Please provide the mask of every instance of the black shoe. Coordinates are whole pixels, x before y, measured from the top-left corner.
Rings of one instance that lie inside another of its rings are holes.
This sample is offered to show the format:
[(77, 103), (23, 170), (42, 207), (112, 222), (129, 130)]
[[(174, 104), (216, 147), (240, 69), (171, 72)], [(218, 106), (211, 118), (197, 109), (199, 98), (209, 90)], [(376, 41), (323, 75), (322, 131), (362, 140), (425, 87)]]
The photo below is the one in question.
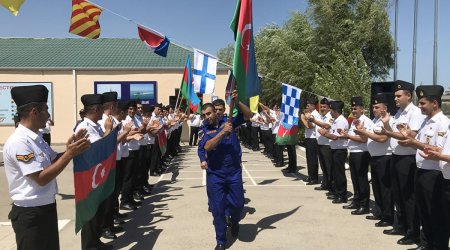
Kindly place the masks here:
[(327, 199), (332, 200), (338, 199), (340, 197), (338, 195), (334, 194), (332, 195), (327, 196)]
[(139, 192), (135, 192), (133, 195), (133, 197), (134, 199), (139, 201), (140, 199), (141, 201), (144, 200), (144, 196)]
[(100, 250), (110, 250), (114, 248), (112, 245), (109, 245), (102, 242), (101, 242), (97, 245), (97, 249)]
[(337, 194), (333, 191), (329, 191), (325, 193), (327, 197), (328, 196), (332, 196)]
[(403, 235), (405, 234), (404, 231), (399, 229), (394, 228), (392, 229), (388, 229), (383, 231), (384, 234), (389, 235)]
[(382, 220), (380, 221), (376, 223), (375, 222), (375, 227), (384, 227), (391, 226), (392, 224), (392, 223), (385, 221)]
[(344, 205), (343, 208), (344, 209), (358, 209), (360, 208), (359, 205), (355, 204), (357, 203), (352, 202), (348, 205)]
[(130, 203), (132, 205), (136, 207), (141, 206), (142, 206), (142, 202), (138, 201), (131, 200)]
[(360, 215), (367, 214), (371, 211), (368, 210), (370, 209), (366, 207), (362, 207), (358, 208), (358, 209), (351, 212), (352, 215)]
[(141, 193), (144, 197), (145, 196), (150, 196), (152, 194), (151, 189), (149, 189), (145, 187), (143, 187), (143, 191), (142, 189)]
[(233, 237), (237, 237), (239, 233), (239, 223), (237, 222), (231, 222), (231, 234)]
[(113, 226), (111, 229), (112, 232), (115, 233), (119, 233), (124, 231), (124, 228), (120, 226)]
[(397, 241), (397, 244), (402, 245), (411, 245), (419, 243), (421, 241), (417, 238), (415, 238), (410, 236), (406, 236)]
[(345, 198), (340, 197), (338, 198), (333, 200), (332, 203), (335, 204), (339, 204), (346, 203), (347, 201), (347, 199)]
[(137, 208), (133, 205), (129, 203), (124, 203), (120, 204), (120, 209), (123, 210), (136, 210)]
[(430, 248), (424, 245), (420, 245), (415, 248), (408, 249), (411, 250), (429, 250)]
[(322, 186), (316, 187), (315, 186), (314, 190), (325, 191), (329, 189), (325, 186), (320, 185)]
[(114, 218), (113, 221), (114, 224), (119, 225), (126, 223), (122, 220), (118, 218)]
[(315, 185), (319, 184), (317, 180), (312, 180), (309, 182), (305, 184), (307, 185)]
[(303, 181), (308, 183), (311, 182), (311, 178), (309, 177), (308, 177)]
[(102, 234), (102, 237), (108, 239), (117, 239), (117, 237), (112, 231), (108, 230), (104, 230)]
[(278, 162), (273, 165), (276, 167), (283, 167), (284, 165), (284, 163)]
[(117, 218), (121, 218), (120, 219), (128, 217), (127, 216), (127, 214), (116, 213), (114, 216)]
[(366, 219), (371, 220), (381, 220), (381, 217), (379, 216), (373, 215), (369, 215), (365, 217)]
[(226, 248), (225, 249), (225, 244), (217, 244), (215, 248), (215, 250), (225, 250)]

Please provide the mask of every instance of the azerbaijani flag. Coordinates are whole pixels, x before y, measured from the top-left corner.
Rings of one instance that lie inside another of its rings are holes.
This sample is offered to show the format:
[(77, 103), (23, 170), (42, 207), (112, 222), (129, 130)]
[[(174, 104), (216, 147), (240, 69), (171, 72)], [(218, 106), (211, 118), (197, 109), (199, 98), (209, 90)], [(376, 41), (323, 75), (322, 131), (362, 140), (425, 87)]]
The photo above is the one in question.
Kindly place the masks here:
[(298, 134), (299, 129), (297, 125), (294, 125), (289, 128), (287, 128), (288, 126), (285, 127), (281, 121), (278, 132), (276, 136), (276, 143), (279, 145), (293, 145), (297, 144), (299, 139)]
[(200, 100), (194, 90), (193, 82), (192, 77), (192, 73), (190, 63), (190, 59), (189, 55), (188, 55), (186, 63), (180, 88), (183, 96), (186, 99), (187, 103), (191, 109), (196, 113), (200, 105)]
[(237, 3), (235, 13), (232, 21), (230, 27), (234, 33), (235, 42), (235, 46), (233, 66), (233, 73), (236, 78), (239, 100), (246, 103), (249, 97), (260, 95), (261, 91), (261, 86), (257, 71), (254, 45), (252, 15), (252, 0), (238, 0)]
[(75, 192), (76, 214), (76, 219), (75, 232), (77, 233), (85, 223), (89, 221), (96, 213), (99, 205), (103, 201), (113, 192), (115, 185), (115, 174), (117, 147), (117, 129), (114, 129), (108, 136), (91, 144), (91, 146), (87, 151), (73, 159), (74, 165), (74, 180)]
[(164, 155), (167, 149), (167, 136), (165, 130), (166, 129), (162, 129), (162, 131), (157, 135), (158, 143), (161, 152), (161, 156), (165, 156)]

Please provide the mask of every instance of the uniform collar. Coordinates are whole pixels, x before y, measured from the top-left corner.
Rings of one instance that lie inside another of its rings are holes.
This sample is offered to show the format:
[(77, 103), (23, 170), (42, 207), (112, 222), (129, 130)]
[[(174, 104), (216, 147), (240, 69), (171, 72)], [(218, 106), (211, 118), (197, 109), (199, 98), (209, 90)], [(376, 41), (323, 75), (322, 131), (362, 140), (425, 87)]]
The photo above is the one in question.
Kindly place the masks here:
[(411, 109), (414, 105), (411, 101), (411, 104), (410, 102), (404, 110), (402, 110), (402, 112), (406, 112), (406, 113), (410, 111), (408, 110), (412, 110)]
[(438, 122), (441, 117), (442, 115), (443, 117), (443, 112), (441, 111), (439, 112), (429, 119), (429, 121), (434, 122)]
[(108, 118), (108, 114), (107, 116), (104, 112), (102, 115), (102, 120), (106, 120)]
[(97, 127), (99, 125), (88, 118), (86, 117), (85, 116), (84, 121), (85, 121), (90, 125), (94, 127)]
[(39, 135), (26, 127), (19, 123), (19, 124), (16, 130), (17, 131), (25, 135), (33, 140), (36, 140), (39, 136)]

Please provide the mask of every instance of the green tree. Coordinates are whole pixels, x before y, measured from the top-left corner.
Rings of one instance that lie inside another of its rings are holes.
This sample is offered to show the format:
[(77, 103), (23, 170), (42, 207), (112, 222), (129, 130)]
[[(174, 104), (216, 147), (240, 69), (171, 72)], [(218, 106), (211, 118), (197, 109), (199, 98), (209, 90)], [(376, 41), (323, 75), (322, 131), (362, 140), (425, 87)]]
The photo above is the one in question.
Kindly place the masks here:
[(220, 61), (229, 65), (231, 65), (233, 64), (234, 52), (234, 44), (229, 43), (227, 47), (219, 49), (219, 50), (217, 53), (218, 58)]

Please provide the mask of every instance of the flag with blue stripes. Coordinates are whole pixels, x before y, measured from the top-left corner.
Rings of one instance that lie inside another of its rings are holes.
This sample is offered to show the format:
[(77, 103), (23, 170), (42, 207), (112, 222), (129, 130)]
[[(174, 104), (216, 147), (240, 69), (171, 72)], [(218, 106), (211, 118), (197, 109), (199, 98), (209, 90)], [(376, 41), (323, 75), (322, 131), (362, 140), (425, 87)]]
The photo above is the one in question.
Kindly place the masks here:
[(194, 89), (196, 93), (207, 94), (212, 94), (214, 91), (216, 75), (217, 67), (217, 58), (207, 54), (199, 50), (195, 49), (194, 52), (194, 66), (193, 75), (194, 85)]

